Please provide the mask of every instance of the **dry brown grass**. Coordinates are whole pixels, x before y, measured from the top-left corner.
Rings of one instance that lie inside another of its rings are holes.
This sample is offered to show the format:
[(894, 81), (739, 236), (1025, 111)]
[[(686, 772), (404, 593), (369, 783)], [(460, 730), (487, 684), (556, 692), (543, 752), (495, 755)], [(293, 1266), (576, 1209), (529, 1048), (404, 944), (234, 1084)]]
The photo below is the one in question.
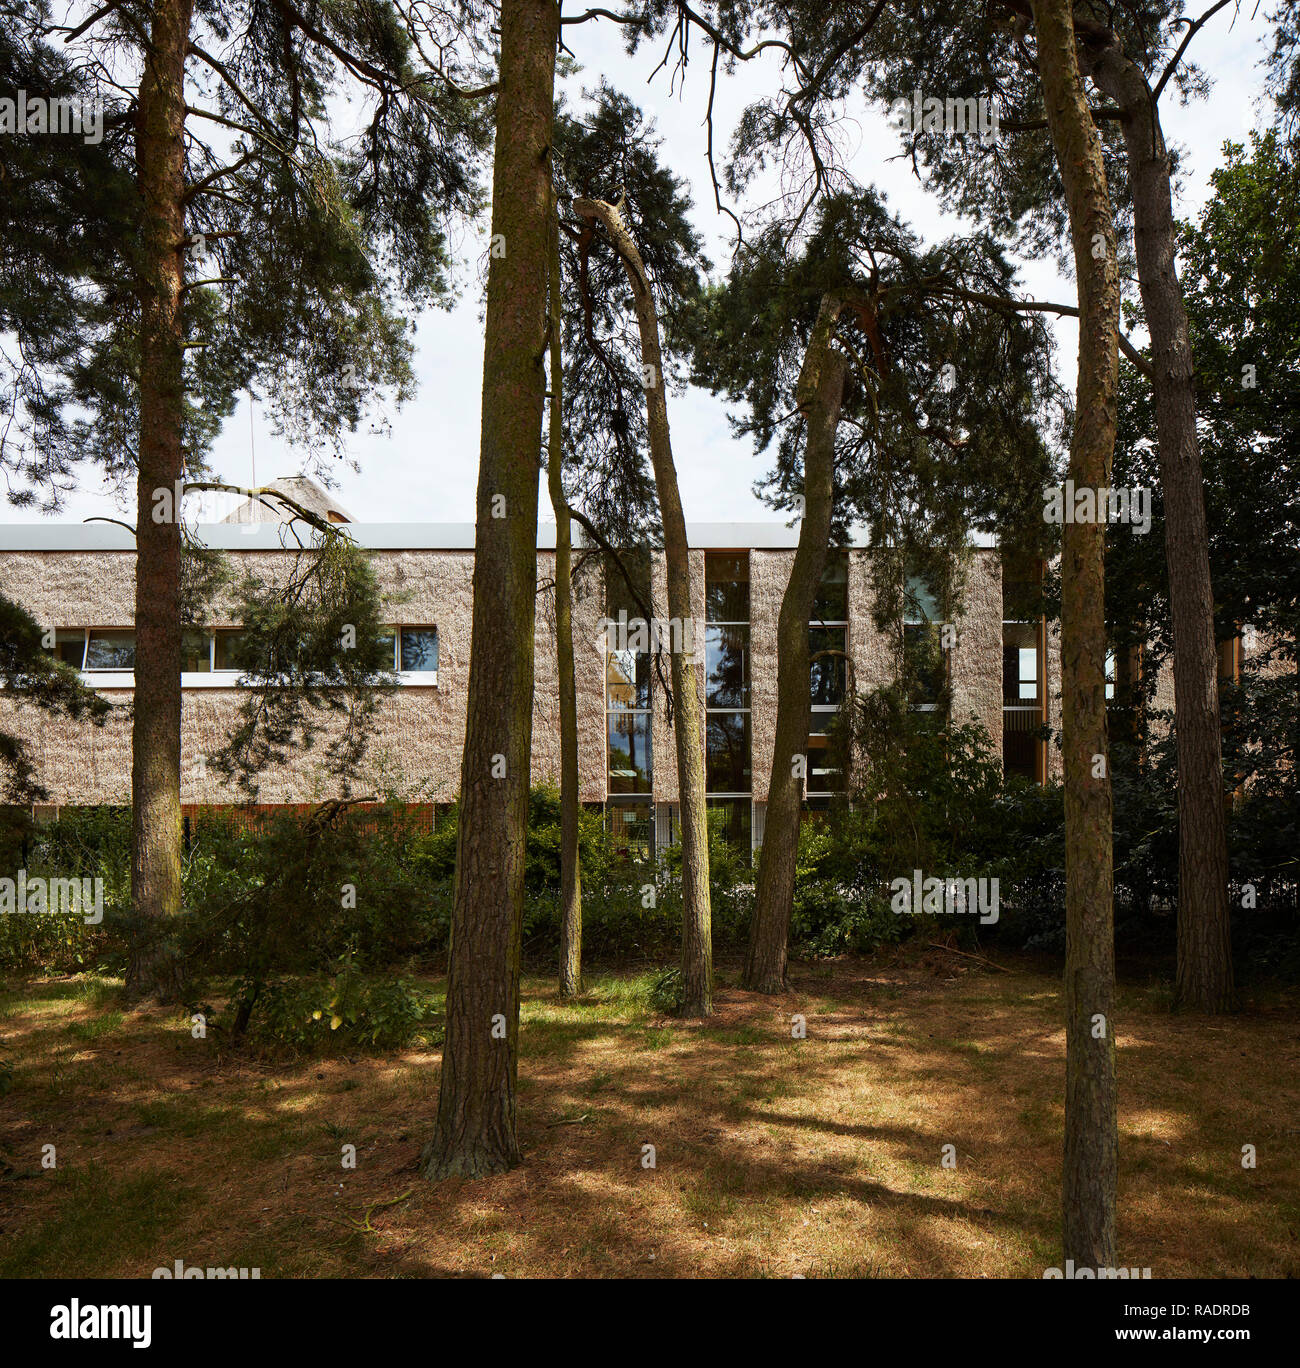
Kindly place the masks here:
[[(717, 1016), (704, 1026), (659, 1020), (645, 1007), (644, 980), (599, 979), (585, 1004), (561, 1007), (549, 982), (526, 981), (519, 1116), (525, 1166), (494, 1180), (426, 1185), (414, 1167), (436, 1103), (437, 1052), (276, 1064), (217, 1054), (174, 1016), (112, 1010), (112, 992), (88, 981), (28, 985), (0, 1001), (15, 1087), (0, 1106), (0, 1275), (143, 1275), (172, 1262), (260, 1267), (263, 1276), (1027, 1276), (1056, 1263), (1063, 1044), (1059, 983), (1040, 963), (1008, 960), (1016, 972), (998, 976), (934, 951), (794, 970), (792, 993), (774, 1001), (722, 987)], [(1300, 1275), (1299, 1085), (1300, 1025), (1293, 1000), (1275, 995), (1232, 1020), (1170, 1017), (1160, 989), (1129, 985), (1120, 994), (1121, 1260), (1161, 1275)], [(58, 1168), (40, 1169), (41, 1145), (56, 1144)], [(357, 1169), (340, 1167), (343, 1144), (357, 1145)], [(1258, 1168), (1242, 1169), (1242, 1145), (1257, 1146)], [(793, 1014), (807, 1017), (807, 1040), (791, 1038)], [(957, 1168), (942, 1166), (943, 1146), (955, 1146)], [(641, 1166), (645, 1144), (655, 1146), (656, 1168)]]

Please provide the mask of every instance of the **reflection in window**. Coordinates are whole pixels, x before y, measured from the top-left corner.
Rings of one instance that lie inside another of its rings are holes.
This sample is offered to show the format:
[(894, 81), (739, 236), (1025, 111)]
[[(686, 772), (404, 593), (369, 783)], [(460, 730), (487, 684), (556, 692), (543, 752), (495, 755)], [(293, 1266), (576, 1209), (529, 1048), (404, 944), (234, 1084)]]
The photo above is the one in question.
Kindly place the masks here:
[(231, 672), (237, 671), (241, 668), (237, 662), (237, 656), (244, 639), (244, 632), (239, 629), (220, 629), (215, 632), (213, 658), (215, 670)]
[(845, 551), (833, 551), (828, 554), (814, 602), (812, 623), (845, 623), (848, 619), (847, 591), (848, 587), (848, 557)]
[(750, 701), (749, 622), (750, 605), (748, 552), (735, 553), (707, 553), (705, 558), (706, 620), (705, 681), (706, 704), (705, 775), (710, 808), (721, 813), (726, 839), (749, 859), (752, 801)]
[(752, 807), (749, 798), (709, 798), (707, 804), (711, 828), (736, 851), (748, 861), (752, 851)]
[(910, 707), (915, 711), (942, 711), (947, 685), (947, 657), (942, 647), (940, 610), (937, 597), (926, 580), (918, 576), (909, 576), (906, 581), (904, 603), (903, 652), (904, 677), (908, 687)]
[(836, 709), (842, 703), (847, 689), (846, 628), (842, 627), (814, 627), (810, 629), (810, 669), (811, 701), (813, 705)]
[(643, 710), (650, 708), (651, 655), (647, 652), (623, 651), (610, 651), (607, 655), (607, 707), (612, 710), (636, 709)]
[(648, 859), (654, 847), (653, 805), (648, 800), (611, 798), (606, 808), (609, 836), (616, 852), (630, 859)]
[(706, 621), (713, 623), (749, 623), (749, 562), (747, 553), (731, 554), (708, 553), (705, 559)]
[(648, 712), (611, 711), (607, 714), (608, 728), (609, 793), (651, 793), (652, 764), (650, 716)]
[(206, 673), (212, 670), (212, 641), (211, 634), (206, 632), (185, 632), (182, 638), (182, 673)]
[(706, 705), (710, 708), (747, 708), (750, 702), (749, 691), (749, 629), (747, 625), (723, 625), (709, 624), (706, 628)]
[(125, 672), (134, 670), (135, 649), (134, 632), (130, 630), (103, 630), (91, 629), (88, 634), (84, 669), (88, 671), (118, 671)]
[(706, 734), (706, 791), (718, 793), (745, 794), (751, 791), (750, 744), (750, 716), (748, 712), (727, 712), (708, 712)]
[(436, 627), (413, 627), (401, 626), (400, 631), (400, 669), (404, 672), (435, 672), (438, 667), (438, 640)]
[(58, 659), (80, 671), (84, 666), (86, 639), (86, 632), (84, 628), (76, 629), (57, 629), (54, 653)]

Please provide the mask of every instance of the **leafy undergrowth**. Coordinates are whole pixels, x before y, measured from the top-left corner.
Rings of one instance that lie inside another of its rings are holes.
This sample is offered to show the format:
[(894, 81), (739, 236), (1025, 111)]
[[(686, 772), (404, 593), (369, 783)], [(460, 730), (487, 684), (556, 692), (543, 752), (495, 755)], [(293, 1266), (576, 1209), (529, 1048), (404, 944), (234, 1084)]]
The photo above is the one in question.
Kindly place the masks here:
[[(1056, 1264), (1064, 1038), (1057, 975), (1040, 961), (1009, 959), (1003, 975), (937, 950), (793, 968), (791, 993), (776, 1000), (740, 992), (724, 967), (716, 1016), (703, 1026), (659, 1015), (650, 998), (655, 975), (593, 976), (584, 1001), (562, 1006), (551, 982), (525, 980), (520, 1075), (521, 1168), (493, 1179), (428, 1185), (415, 1167), (437, 1103), (437, 1047), (280, 1061), (194, 1039), (183, 1016), (125, 1007), (117, 984), (89, 976), (10, 986), (0, 997), (0, 1048), (13, 1080), (0, 1105), (0, 1276), (144, 1276), (172, 1262), (260, 1268), (262, 1276), (1029, 1276)], [(1295, 1001), (1268, 995), (1231, 1020), (1169, 1016), (1162, 985), (1125, 985), (1117, 1009), (1121, 1100), (1120, 1261), (1163, 1275), (1300, 1275), (1300, 1175), (1296, 1163), (1300, 1030)], [(1242, 1168), (1243, 1145), (1255, 1146), (1257, 1168)], [(41, 1166), (52, 1144), (57, 1167)]]

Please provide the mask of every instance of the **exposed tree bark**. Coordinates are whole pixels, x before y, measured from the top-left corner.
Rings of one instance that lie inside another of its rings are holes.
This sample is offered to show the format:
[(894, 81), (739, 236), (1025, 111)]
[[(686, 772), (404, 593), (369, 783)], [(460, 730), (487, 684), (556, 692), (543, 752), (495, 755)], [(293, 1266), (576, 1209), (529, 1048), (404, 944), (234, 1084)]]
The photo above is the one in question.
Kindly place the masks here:
[(181, 516), (179, 490), (184, 468), (183, 320), (181, 307), (185, 248), (184, 211), (184, 72), (191, 20), (191, 0), (162, 0), (155, 7), (139, 92), (136, 137), (137, 182), (141, 204), (138, 279), (140, 311), (140, 424), (137, 479), (135, 673), (132, 749), (132, 896), (135, 924), (126, 984), (129, 994), (178, 1001), (182, 990), (180, 966), (168, 943), (168, 923), (181, 909), (182, 819), (180, 797), (181, 731)]
[[(674, 721), (682, 833), (683, 935), (682, 955), (683, 1017), (703, 1017), (712, 1012), (712, 958), (708, 836), (704, 772), (703, 717), (695, 660), (676, 648), (671, 653), (671, 675), (675, 706)], [(576, 214), (602, 223), (619, 254), (630, 282), (638, 324), (645, 381), (649, 440), (664, 536), (669, 616), (683, 626), (692, 620), (691, 575), (685, 521), (671, 448), (657, 310), (639, 251), (623, 221), (618, 207), (598, 200), (576, 199), (573, 206)]]
[(537, 524), (551, 197), (550, 153), (559, 11), (555, 0), (502, 0), (500, 70), (492, 213), (493, 249), (488, 274), (470, 669), (442, 1071), (435, 1129), (422, 1154), (422, 1172), (427, 1178), (474, 1177), (505, 1171), (520, 1161), (515, 1121), (525, 838), (531, 755)]
[(1134, 211), (1134, 233), (1139, 284), (1150, 337), (1174, 647), (1175, 729), (1178, 762), (1179, 852), (1176, 1007), (1223, 1013), (1235, 1007), (1228, 899), (1228, 867), (1214, 610), (1189, 328), (1177, 267), (1171, 184), (1172, 167), (1152, 92), (1140, 69), (1127, 57), (1112, 33), (1093, 54), (1092, 79), (1120, 110)]
[(794, 893), (798, 837), (804, 784), (796, 768), (797, 756), (807, 761), (811, 689), (809, 623), (826, 558), (832, 517), (835, 439), (847, 371), (844, 359), (830, 344), (842, 303), (828, 295), (822, 301), (797, 386), (796, 401), (807, 422), (804, 461), (804, 510), (797, 547), (778, 619), (777, 672), (778, 691), (775, 740), (754, 914), (741, 985), (752, 991), (775, 994), (785, 990), (789, 927)]
[(562, 480), (563, 440), (562, 401), (563, 390), (562, 337), (560, 302), (561, 282), (558, 217), (553, 213), (550, 238), (549, 273), (550, 398), (549, 403), (548, 488), (556, 523), (555, 590), (561, 753), (561, 869), (559, 986), (560, 998), (571, 999), (581, 995), (582, 913), (579, 855), (579, 790), (577, 705), (572, 617), (573, 613), (571, 523)]
[[(1114, 985), (1112, 807), (1105, 713), (1104, 522), (1066, 523), (1063, 534), (1061, 666), (1065, 776), (1067, 942), (1065, 980), (1067, 1046), (1063, 1202), (1063, 1256), (1095, 1270), (1116, 1265), (1115, 1212), (1118, 1143), (1112, 1006)], [(1090, 115), (1078, 62), (1069, 0), (1032, 0), (1038, 55), (1048, 121), (1066, 194), (1073, 241), (1080, 314), (1077, 402), (1068, 473), (1078, 488), (1108, 485), (1116, 431), (1119, 295), (1114, 226), (1099, 137)]]

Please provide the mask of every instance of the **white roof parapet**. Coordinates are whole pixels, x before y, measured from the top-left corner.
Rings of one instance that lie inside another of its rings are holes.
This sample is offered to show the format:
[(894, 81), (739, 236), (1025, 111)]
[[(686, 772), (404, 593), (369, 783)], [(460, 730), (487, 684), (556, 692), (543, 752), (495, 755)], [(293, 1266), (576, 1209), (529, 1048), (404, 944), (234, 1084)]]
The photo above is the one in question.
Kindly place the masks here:
[[(51, 521), (0, 525), (0, 552), (133, 552), (135, 539), (129, 529), (107, 522), (72, 523)], [(354, 522), (338, 526), (363, 547), (372, 550), (474, 550), (475, 530), (473, 523), (378, 523)], [(689, 545), (695, 550), (793, 549), (798, 543), (798, 528), (777, 522), (687, 523)], [(271, 522), (235, 523), (200, 524), (194, 529), (199, 540), (210, 548), (233, 551), (268, 551), (296, 549), (297, 543), (289, 525)], [(539, 550), (554, 550), (555, 524), (542, 523), (538, 527), (537, 545)], [(989, 537), (978, 533), (972, 540), (977, 549), (993, 545)], [(304, 525), (300, 530), (305, 543), (314, 534)]]

